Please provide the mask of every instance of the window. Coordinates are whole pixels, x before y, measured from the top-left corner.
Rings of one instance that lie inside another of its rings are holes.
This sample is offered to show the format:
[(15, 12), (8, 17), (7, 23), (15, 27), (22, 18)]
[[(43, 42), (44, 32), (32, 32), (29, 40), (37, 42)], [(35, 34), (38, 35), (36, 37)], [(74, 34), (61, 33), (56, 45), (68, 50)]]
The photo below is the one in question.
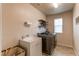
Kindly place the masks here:
[(54, 20), (54, 32), (57, 33), (62, 33), (62, 29), (63, 23), (62, 22), (62, 18), (57, 18), (55, 19)]

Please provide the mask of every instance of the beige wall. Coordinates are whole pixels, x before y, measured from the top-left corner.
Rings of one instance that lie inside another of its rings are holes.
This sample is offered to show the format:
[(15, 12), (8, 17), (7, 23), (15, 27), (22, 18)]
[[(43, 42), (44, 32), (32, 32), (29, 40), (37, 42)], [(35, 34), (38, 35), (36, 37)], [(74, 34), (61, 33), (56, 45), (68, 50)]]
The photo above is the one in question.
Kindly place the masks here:
[(74, 38), (74, 48), (77, 55), (79, 55), (79, 22), (77, 25), (76, 22), (76, 17), (78, 17), (79, 15), (79, 4), (76, 4), (74, 8), (73, 15), (73, 26), (74, 36), (73, 34)]
[(67, 11), (69, 12), (65, 12), (60, 14), (55, 15), (51, 15), (47, 16), (48, 25), (48, 29), (50, 32), (54, 32), (54, 18), (58, 17), (62, 17), (63, 19), (63, 33), (57, 34), (57, 44), (60, 45), (71, 47), (72, 47), (72, 42), (73, 28), (73, 24), (72, 26), (73, 22), (72, 15), (73, 17), (72, 12), (73, 11)]
[[(36, 35), (36, 29), (38, 25), (38, 20), (40, 19), (44, 19), (45, 21), (46, 18), (44, 14), (43, 14), (39, 11), (29, 4), (4, 4), (2, 5), (3, 11), (3, 36), (2, 45), (2, 49), (6, 49), (12, 46), (14, 46), (18, 44), (18, 40), (22, 38), (20, 37), (27, 35), (27, 34), (32, 35)], [(30, 23), (31, 23), (30, 27), (24, 27), (24, 22), (26, 21)]]
[[(2, 41), (1, 43), (2, 39), (2, 12), (1, 3), (0, 6), (0, 53), (2, 49), (1, 50), (2, 44), (1, 46)], [(1, 56), (1, 52), (0, 54)]]

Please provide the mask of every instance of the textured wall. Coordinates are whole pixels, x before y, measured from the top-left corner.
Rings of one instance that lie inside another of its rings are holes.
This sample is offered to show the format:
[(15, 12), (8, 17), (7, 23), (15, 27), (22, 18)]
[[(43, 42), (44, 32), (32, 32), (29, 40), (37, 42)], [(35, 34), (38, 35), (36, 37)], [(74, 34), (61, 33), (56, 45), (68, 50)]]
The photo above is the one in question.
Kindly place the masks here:
[(60, 45), (71, 47), (72, 47), (72, 42), (73, 36), (72, 38), (73, 34), (73, 18), (72, 11), (67, 11), (69, 12), (60, 13), (62, 14), (51, 15), (47, 16), (48, 26), (48, 28), (50, 32), (54, 32), (54, 18), (58, 17), (62, 17), (63, 21), (63, 33), (61, 33), (57, 34), (57, 44)]
[[(38, 20), (40, 19), (44, 19), (45, 21), (45, 17), (46, 18), (44, 14), (43, 14), (35, 8), (29, 4), (4, 4), (2, 5), (3, 11), (3, 36), (2, 45), (2, 49), (6, 49), (12, 46), (14, 46), (18, 44), (18, 40), (22, 38), (20, 37), (27, 35), (27, 34), (32, 35), (36, 35), (36, 33), (37, 29), (36, 31), (38, 24)], [(24, 23), (25, 21), (29, 22), (31, 24), (30, 27), (24, 27)]]
[(78, 56), (79, 54), (79, 22), (77, 25), (76, 23), (76, 19), (79, 15), (79, 4), (76, 4), (73, 11), (73, 28), (74, 36), (73, 34), (74, 38), (74, 47), (75, 51), (77, 54)]
[[(2, 49), (2, 43), (1, 45), (2, 41), (2, 8), (0, 3), (0, 53)], [(1, 56), (1, 52), (0, 54)]]

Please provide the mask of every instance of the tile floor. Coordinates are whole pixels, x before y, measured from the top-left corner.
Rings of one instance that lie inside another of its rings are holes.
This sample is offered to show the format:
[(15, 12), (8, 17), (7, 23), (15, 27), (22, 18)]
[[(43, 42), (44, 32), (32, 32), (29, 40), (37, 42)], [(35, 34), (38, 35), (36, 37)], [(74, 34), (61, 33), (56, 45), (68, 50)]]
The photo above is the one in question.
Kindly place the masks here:
[[(75, 56), (75, 54), (72, 48), (61, 46), (57, 46), (52, 54), (52, 56)], [(48, 56), (44, 54), (43, 56)]]

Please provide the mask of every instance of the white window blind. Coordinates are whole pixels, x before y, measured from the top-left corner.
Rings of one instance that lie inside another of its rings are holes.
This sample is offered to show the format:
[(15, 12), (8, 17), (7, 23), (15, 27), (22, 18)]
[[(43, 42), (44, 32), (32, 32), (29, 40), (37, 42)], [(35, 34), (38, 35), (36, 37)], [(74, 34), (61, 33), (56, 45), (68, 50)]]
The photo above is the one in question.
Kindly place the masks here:
[(57, 18), (55, 19), (54, 20), (54, 32), (57, 33), (62, 33), (63, 22), (62, 18)]

